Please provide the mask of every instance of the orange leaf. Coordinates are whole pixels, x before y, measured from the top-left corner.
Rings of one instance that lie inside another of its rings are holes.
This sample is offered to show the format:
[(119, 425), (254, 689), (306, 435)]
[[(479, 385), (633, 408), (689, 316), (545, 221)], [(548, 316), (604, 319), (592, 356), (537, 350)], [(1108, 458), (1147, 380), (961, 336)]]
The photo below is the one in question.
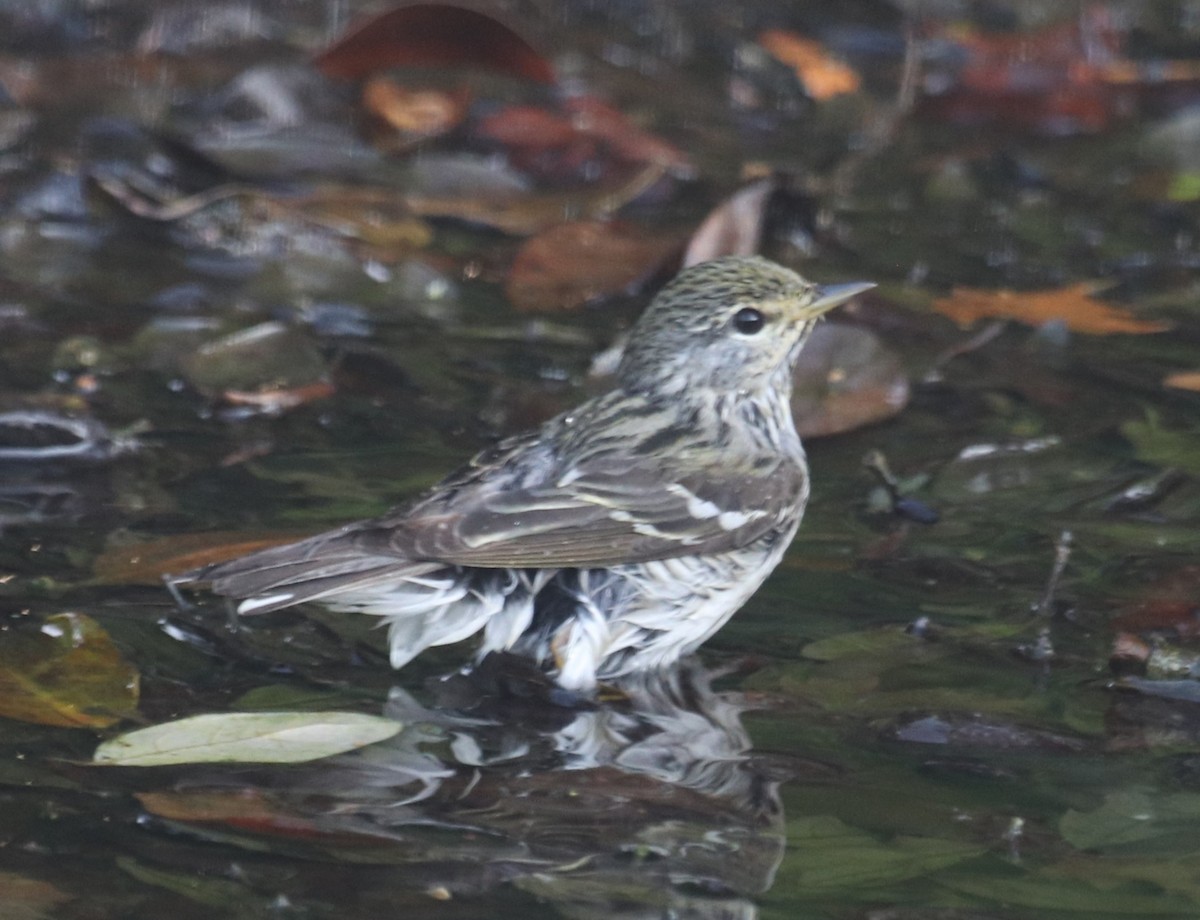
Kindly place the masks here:
[(160, 584), (163, 575), (178, 574), (206, 565), (224, 561), (262, 549), (300, 539), (304, 535), (278, 534), (250, 538), (240, 532), (210, 532), (177, 535), (109, 550), (97, 557), (92, 566), (97, 582), (107, 584)]
[(1050, 321), (1061, 320), (1073, 331), (1101, 335), (1118, 333), (1141, 334), (1164, 332), (1173, 326), (1168, 322), (1139, 319), (1128, 312), (1105, 304), (1092, 296), (1098, 289), (1096, 284), (1085, 282), (1060, 288), (1035, 291), (987, 290), (955, 287), (949, 296), (935, 300), (932, 305), (935, 310), (965, 327), (982, 318), (998, 317), (1012, 319), (1031, 325), (1038, 326)]
[(808, 94), (815, 100), (823, 101), (838, 95), (853, 93), (859, 89), (861, 81), (857, 73), (845, 63), (830, 55), (819, 43), (788, 31), (775, 29), (765, 31), (758, 37), (759, 44), (770, 54), (782, 63), (793, 68)]
[(362, 102), (365, 109), (387, 126), (410, 140), (438, 137), (457, 127), (462, 121), (469, 103), (469, 91), (448, 92), (436, 89), (410, 89), (399, 85), (387, 77), (377, 76), (366, 81), (362, 90)]
[(336, 390), (330, 381), (319, 380), (311, 383), (295, 387), (271, 387), (254, 391), (226, 390), (221, 394), (223, 400), (231, 405), (254, 407), (267, 414), (277, 414), (331, 396)]
[(1192, 372), (1181, 372), (1170, 375), (1164, 379), (1163, 384), (1168, 387), (1194, 391), (1200, 391), (1200, 371), (1194, 371)]

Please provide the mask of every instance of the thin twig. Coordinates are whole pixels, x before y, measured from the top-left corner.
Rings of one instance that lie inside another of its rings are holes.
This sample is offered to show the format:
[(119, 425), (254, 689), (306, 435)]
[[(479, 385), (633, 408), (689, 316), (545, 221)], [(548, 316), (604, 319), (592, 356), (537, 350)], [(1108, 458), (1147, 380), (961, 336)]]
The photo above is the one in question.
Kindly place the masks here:
[(1073, 536), (1071, 531), (1063, 530), (1055, 546), (1055, 560), (1046, 586), (1041, 598), (1035, 606), (1034, 611), (1038, 616), (1049, 616), (1060, 580), (1071, 553)]

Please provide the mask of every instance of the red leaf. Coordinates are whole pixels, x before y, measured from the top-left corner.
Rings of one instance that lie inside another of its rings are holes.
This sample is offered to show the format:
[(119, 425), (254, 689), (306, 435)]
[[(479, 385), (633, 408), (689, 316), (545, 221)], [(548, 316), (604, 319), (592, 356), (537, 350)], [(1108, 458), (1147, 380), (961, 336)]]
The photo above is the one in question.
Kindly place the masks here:
[(353, 80), (390, 67), (478, 67), (510, 76), (547, 84), (556, 82), (550, 63), (513, 30), (491, 17), (472, 10), (447, 4), (427, 3), (396, 7), (353, 27), (315, 58), (314, 64), (328, 77)]
[(691, 177), (695, 171), (687, 155), (678, 148), (661, 138), (640, 128), (619, 110), (608, 103), (593, 96), (576, 96), (565, 100), (564, 107), (572, 114), (572, 123), (578, 131), (604, 142), (614, 156), (630, 162), (658, 164), (668, 169), (674, 174), (684, 178)]
[(382, 833), (374, 835), (369, 827), (350, 826), (348, 821), (339, 826), (336, 818), (328, 819), (321, 814), (310, 815), (290, 810), (287, 806), (270, 800), (264, 792), (252, 787), (232, 790), (192, 790), (136, 793), (139, 802), (150, 813), (171, 821), (205, 824), (220, 824), (252, 833), (276, 837), (309, 840), (331, 845), (371, 845), (395, 841)]
[(548, 149), (564, 147), (576, 140), (578, 133), (574, 125), (566, 118), (535, 106), (514, 105), (505, 107), (496, 112), (480, 119), (475, 132), (481, 137), (508, 147)]
[(961, 33), (948, 36), (964, 50), (967, 59), (948, 91), (932, 96), (924, 108), (938, 117), (955, 121), (996, 123), (1007, 128), (1058, 134), (1101, 131), (1131, 103), (1127, 95), (1104, 76), (1117, 60), (1122, 37), (1104, 7), (1093, 7), (1077, 18), (1031, 33), (1001, 34)]

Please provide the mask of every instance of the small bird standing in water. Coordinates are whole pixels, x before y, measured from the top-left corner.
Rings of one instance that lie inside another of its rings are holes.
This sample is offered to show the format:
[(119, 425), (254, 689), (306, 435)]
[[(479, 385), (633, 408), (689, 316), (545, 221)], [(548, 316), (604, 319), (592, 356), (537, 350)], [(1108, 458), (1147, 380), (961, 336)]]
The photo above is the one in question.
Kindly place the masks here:
[(255, 614), (314, 600), (331, 609), (376, 614), (389, 624), (390, 663), (398, 668), (429, 646), (455, 643), (483, 630), (480, 652), (509, 651), (538, 661), (567, 690), (584, 691), (628, 673), (663, 668), (699, 647), (739, 609), (777, 565), (800, 522), (810, 489), (806, 460), (790, 411), (793, 367), (820, 315), (874, 285), (819, 286), (764, 258), (729, 257), (687, 268), (660, 292), (631, 331), (614, 389), (546, 422), (540, 429), (501, 441), (422, 496), (379, 517), (179, 576), (174, 583), (208, 582), (216, 593), (240, 599), (239, 614)]

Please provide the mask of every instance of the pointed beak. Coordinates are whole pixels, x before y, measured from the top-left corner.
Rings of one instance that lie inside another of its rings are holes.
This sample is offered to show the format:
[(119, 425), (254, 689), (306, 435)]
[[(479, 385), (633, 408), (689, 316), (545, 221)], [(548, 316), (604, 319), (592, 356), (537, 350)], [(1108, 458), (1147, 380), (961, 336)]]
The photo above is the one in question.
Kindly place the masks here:
[(818, 316), (827, 312), (837, 306), (866, 291), (876, 287), (876, 284), (868, 282), (855, 282), (840, 284), (819, 286), (816, 291), (816, 299), (805, 307), (804, 312), (809, 316)]

